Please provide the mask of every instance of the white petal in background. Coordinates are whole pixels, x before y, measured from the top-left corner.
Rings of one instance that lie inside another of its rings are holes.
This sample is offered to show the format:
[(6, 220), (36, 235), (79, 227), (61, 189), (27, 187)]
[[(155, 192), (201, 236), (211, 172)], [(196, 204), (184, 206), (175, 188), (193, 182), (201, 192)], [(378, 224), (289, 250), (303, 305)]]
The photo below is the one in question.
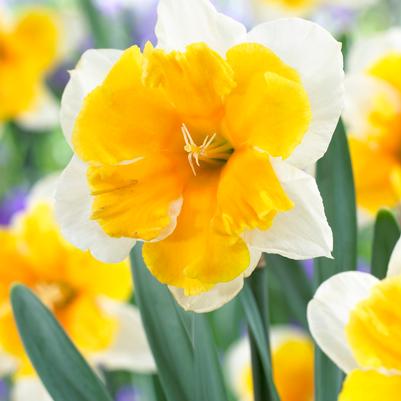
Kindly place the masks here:
[(278, 254), (293, 259), (306, 259), (321, 256), (330, 257), (333, 245), (332, 233), (326, 218), (322, 201), (315, 179), (306, 173), (278, 159), (272, 159), (273, 166), (280, 181), (287, 195), (294, 203), (294, 208), (286, 212), (280, 213), (275, 217), (272, 225), (267, 231), (254, 230), (244, 234), (244, 238), (249, 245), (265, 252)]
[(350, 51), (348, 58), (348, 71), (351, 73), (363, 73), (374, 63), (381, 58), (393, 52), (401, 52), (401, 29), (397, 28), (392, 28), (392, 29), (376, 34), (369, 38), (364, 38), (357, 41)]
[(26, 378), (16, 380), (11, 399), (13, 401), (53, 401), (53, 400), (48, 393), (38, 378)]
[(89, 249), (93, 256), (98, 259), (108, 263), (115, 263), (123, 260), (128, 256), (131, 249), (135, 244), (134, 240), (127, 238), (113, 238), (108, 236), (102, 229), (98, 223), (90, 218), (92, 202), (89, 189), (86, 178), (86, 165), (74, 156), (67, 167), (62, 174), (58, 183), (56, 194), (55, 212), (56, 218), (66, 239), (80, 249), (85, 250)]
[(390, 259), (387, 273), (387, 277), (392, 277), (396, 276), (401, 275), (401, 238), (397, 243), (394, 248)]
[(347, 373), (359, 367), (354, 357), (346, 337), (345, 328), (349, 321), (350, 314), (354, 307), (361, 301), (369, 296), (372, 288), (380, 281), (370, 274), (359, 272), (346, 272), (335, 275), (321, 284), (308, 306), (307, 315), (310, 330), (313, 337), (319, 346), (341, 369)]
[(205, 313), (219, 308), (233, 299), (241, 290), (244, 284), (244, 278), (248, 277), (255, 269), (261, 257), (261, 252), (254, 249), (250, 249), (251, 260), (248, 269), (238, 277), (231, 281), (226, 283), (220, 283), (213, 287), (210, 291), (194, 296), (186, 296), (183, 289), (171, 286), (169, 288), (179, 305), (185, 310), (189, 310), (198, 313)]
[(223, 14), (218, 13), (209, 0), (161, 0), (159, 4), (158, 13), (158, 19), (156, 27), (156, 35), (158, 39), (158, 47), (162, 48), (167, 51), (178, 50), (184, 50), (189, 43), (203, 42), (224, 56), (227, 50), (234, 45), (244, 41), (246, 36), (246, 30), (244, 26), (238, 22)]
[(312, 114), (312, 120), (310, 126), (301, 143), (289, 158), (288, 162), (300, 168), (304, 168), (314, 163), (323, 156), (329, 144), (343, 108), (343, 97), (344, 93), (343, 82), (344, 78), (343, 65), (343, 60), (340, 43), (335, 40), (331, 34), (317, 24), (305, 20), (294, 18), (282, 19), (262, 24), (254, 28), (248, 35), (247, 41), (260, 43), (271, 49), (286, 63), (295, 69), (299, 73), (309, 98)]
[(377, 107), (376, 103), (378, 99), (382, 98), (391, 104), (394, 109), (401, 111), (401, 101), (398, 92), (386, 82), (364, 74), (350, 74), (345, 81), (345, 105), (343, 117), (349, 131), (353, 136), (362, 137), (366, 135), (374, 134), (377, 128), (372, 125), (369, 120), (370, 113)]
[(117, 319), (119, 325), (118, 332), (114, 341), (110, 348), (103, 352), (92, 355), (90, 359), (94, 364), (110, 369), (120, 369), (143, 373), (151, 373), (156, 371), (155, 363), (148, 343), (139, 312), (136, 307), (109, 299), (105, 298), (100, 298), (99, 302), (104, 311)]
[(64, 91), (61, 102), (60, 122), (67, 142), (71, 144), (71, 138), (75, 121), (82, 107), (84, 98), (94, 89), (103, 82), (112, 67), (122, 54), (122, 51), (109, 49), (99, 50), (92, 49), (85, 52), (74, 70), (70, 72), (71, 76), (69, 81)]
[(25, 112), (18, 117), (16, 121), (22, 127), (29, 130), (35, 131), (48, 130), (56, 127), (59, 122), (59, 106), (56, 99), (54, 97), (46, 88), (42, 88), (38, 96), (31, 109)]

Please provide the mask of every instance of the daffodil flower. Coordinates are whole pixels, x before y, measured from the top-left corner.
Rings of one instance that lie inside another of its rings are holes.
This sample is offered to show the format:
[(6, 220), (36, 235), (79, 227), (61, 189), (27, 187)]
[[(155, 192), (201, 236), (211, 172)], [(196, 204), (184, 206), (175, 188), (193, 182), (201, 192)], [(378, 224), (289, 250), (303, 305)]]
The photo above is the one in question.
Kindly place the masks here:
[(270, 20), (276, 18), (287, 16), (299, 16), (308, 17), (312, 16), (323, 9), (324, 7), (333, 6), (344, 7), (345, 9), (356, 10), (369, 6), (378, 1), (376, 0), (249, 0), (254, 9), (254, 14), (257, 19), (262, 20)]
[[(271, 339), (272, 363), (274, 375), (274, 381), (281, 401), (313, 401), (313, 345), (311, 340), (305, 333), (300, 330), (290, 326), (272, 326), (270, 335)], [(248, 339), (245, 337), (233, 345), (228, 352), (225, 363), (225, 368), (228, 381), (239, 401), (251, 401), (254, 399), (250, 349)]]
[(387, 277), (381, 281), (369, 274), (360, 272), (347, 272), (338, 274), (329, 279), (320, 286), (308, 307), (308, 319), (311, 332), (314, 338), (322, 350), (348, 375), (345, 381), (339, 401), (375, 401), (379, 400), (394, 401), (398, 400), (401, 392), (401, 360), (399, 356), (399, 341), (401, 326), (401, 319), (399, 309), (399, 304), (401, 297), (401, 240), (394, 249), (389, 265)]
[(326, 152), (342, 108), (343, 82), (342, 57), (339, 43), (327, 32), (315, 24), (297, 19), (280, 20), (258, 26), (248, 33), (241, 24), (217, 12), (207, 0), (160, 0), (156, 30), (159, 42), (155, 49), (149, 42), (143, 52), (135, 45), (124, 52), (115, 50), (91, 50), (85, 53), (72, 75), (62, 100), (61, 121), (66, 138), (76, 154), (61, 177), (56, 196), (56, 213), (65, 237), (81, 249), (90, 249), (94, 256), (105, 261), (114, 262), (125, 259), (136, 240), (145, 241), (143, 253), (146, 264), (159, 281), (168, 285), (178, 301), (184, 308), (202, 312), (217, 308), (234, 297), (242, 288), (244, 278), (253, 271), (263, 251), (281, 254), (294, 259), (329, 256), (332, 248), (332, 235), (315, 180), (301, 169), (312, 164)]
[[(125, 303), (132, 291), (128, 261), (124, 261), (116, 264), (105, 264), (94, 259), (89, 252), (83, 252), (64, 240), (54, 219), (53, 208), (46, 195), (51, 181), (47, 180), (37, 186), (31, 195), (28, 209), (16, 216), (11, 226), (0, 228), (0, 348), (6, 355), (15, 359), (17, 364), (16, 394), (26, 394), (25, 388), (36, 388), (45, 393), (37, 378), (33, 376), (33, 370), (19, 337), (9, 301), (9, 292), (12, 285), (17, 282), (28, 286), (53, 313), (77, 346), (94, 366), (101, 365), (106, 368), (148, 372), (154, 371), (155, 367), (152, 355), (149, 349), (139, 313), (136, 308)], [(0, 354), (0, 367), (5, 359)], [(43, 400), (37, 396), (29, 399)]]
[[(51, 128), (58, 124), (58, 106), (57, 102), (46, 86), (45, 79), (52, 69), (74, 49), (82, 37), (82, 30), (79, 23), (80, 19), (75, 16), (73, 25), (67, 13), (58, 12), (42, 7), (33, 7), (13, 13), (7, 7), (0, 7), (0, 124), (11, 120), (30, 130), (38, 130)], [(67, 34), (67, 26), (75, 28)]]
[(360, 208), (372, 214), (382, 207), (393, 207), (399, 204), (401, 199), (401, 81), (399, 72), (401, 68), (401, 29), (393, 29), (367, 39), (362, 40), (356, 44), (350, 53), (349, 66), (349, 75), (346, 82), (346, 104), (344, 117), (348, 127), (350, 139), (350, 145), (358, 204)]

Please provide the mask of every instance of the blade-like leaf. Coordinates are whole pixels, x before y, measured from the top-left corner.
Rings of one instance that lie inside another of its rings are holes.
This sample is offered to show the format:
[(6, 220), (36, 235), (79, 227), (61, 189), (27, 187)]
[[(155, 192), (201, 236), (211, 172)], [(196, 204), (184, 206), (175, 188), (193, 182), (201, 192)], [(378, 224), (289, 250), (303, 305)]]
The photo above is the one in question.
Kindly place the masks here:
[(135, 295), (149, 343), (157, 366), (160, 380), (166, 397), (168, 401), (192, 401), (194, 390), (194, 355), (192, 341), (190, 337), (191, 330), (189, 326), (189, 314), (179, 309), (166, 286), (158, 282), (151, 274), (145, 265), (142, 256), (142, 246), (138, 243), (131, 252), (131, 261), (135, 287)]
[(212, 400), (219, 401), (227, 401), (227, 394), (221, 367), (213, 340), (213, 338), (208, 321), (206, 316), (202, 314), (193, 314), (193, 323), (195, 363), (196, 391), (196, 401)]
[(279, 401), (279, 397), (274, 384), (272, 370), (270, 355), (269, 326), (267, 304), (267, 283), (264, 279), (267, 272), (263, 270), (254, 272), (252, 277), (246, 281), (244, 288), (240, 294), (240, 297), (247, 320), (250, 334), (250, 340), (252, 359), (252, 364), (254, 383), (254, 393), (256, 401)]
[(385, 279), (391, 255), (395, 245), (400, 237), (400, 228), (393, 214), (387, 210), (380, 210), (377, 216), (374, 229), (374, 235), (372, 251), (371, 269), (371, 273), (379, 279)]
[(306, 317), (306, 308), (313, 295), (312, 288), (312, 284), (301, 265), (298, 261), (288, 259), (278, 255), (269, 254), (265, 254), (266, 265), (269, 270), (268, 273), (275, 276), (279, 281), (281, 289), (281, 293), (285, 295), (283, 302), (286, 302), (293, 318), (307, 330), (308, 328)]
[(73, 400), (88, 401), (112, 401), (102, 383), (73, 344), (50, 312), (29, 289), (21, 285), (13, 286), (11, 294), (12, 307), (20, 335), (30, 359), (47, 390), (55, 401), (69, 401)]
[[(334, 134), (326, 155), (317, 163), (316, 179), (322, 196), (328, 222), (332, 230), (334, 243), (333, 252), (333, 259), (319, 258), (315, 260), (314, 280), (316, 288), (324, 281), (336, 273), (348, 270), (355, 270), (357, 259), (357, 230), (355, 196), (352, 169), (347, 139), (342, 121), (340, 121)], [(342, 373), (328, 358), (323, 352), (316, 348), (315, 353), (315, 401), (337, 401), (342, 379)]]

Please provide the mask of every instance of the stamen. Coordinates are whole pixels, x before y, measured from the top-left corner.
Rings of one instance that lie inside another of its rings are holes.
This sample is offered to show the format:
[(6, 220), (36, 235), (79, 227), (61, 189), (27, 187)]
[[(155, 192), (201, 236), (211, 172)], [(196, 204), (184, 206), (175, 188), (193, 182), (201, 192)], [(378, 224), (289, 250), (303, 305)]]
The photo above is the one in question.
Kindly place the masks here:
[(227, 160), (230, 156), (232, 149), (231, 144), (224, 142), (220, 142), (212, 146), (217, 136), (216, 132), (210, 136), (208, 134), (200, 146), (198, 146), (193, 139), (186, 125), (182, 123), (181, 129), (184, 139), (185, 144), (184, 149), (188, 154), (188, 161), (194, 175), (196, 176), (195, 164), (200, 168), (200, 161), (203, 161), (213, 165), (218, 165)]

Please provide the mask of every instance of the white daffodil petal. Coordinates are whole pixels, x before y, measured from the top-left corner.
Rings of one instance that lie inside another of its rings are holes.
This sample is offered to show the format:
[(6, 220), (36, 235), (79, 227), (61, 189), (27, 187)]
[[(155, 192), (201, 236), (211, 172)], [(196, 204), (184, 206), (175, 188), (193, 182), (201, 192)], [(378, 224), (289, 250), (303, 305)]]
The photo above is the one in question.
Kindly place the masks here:
[(325, 3), (334, 6), (343, 7), (347, 9), (355, 10), (356, 9), (365, 7), (370, 6), (378, 2), (378, 0), (351, 0), (353, 1), (347, 0), (326, 0)]
[(119, 324), (118, 332), (111, 346), (103, 352), (92, 355), (90, 359), (95, 364), (110, 369), (122, 369), (142, 373), (149, 373), (156, 372), (156, 367), (151, 350), (148, 343), (139, 312), (136, 307), (106, 298), (102, 298), (98, 301), (105, 312), (117, 319)]
[(13, 387), (12, 397), (12, 401), (25, 401), (29, 400), (40, 401), (51, 401), (53, 400), (47, 391), (38, 378), (19, 378), (15, 383)]
[(356, 369), (358, 365), (347, 342), (345, 328), (349, 320), (350, 313), (355, 306), (361, 301), (369, 296), (371, 289), (380, 281), (370, 274), (359, 272), (346, 272), (335, 275), (320, 285), (313, 298), (308, 305), (307, 316), (310, 330), (313, 337), (319, 346), (340, 368), (346, 372)]
[(392, 52), (401, 52), (401, 29), (397, 28), (393, 28), (382, 33), (379, 33), (369, 38), (365, 38), (360, 40), (352, 47), (348, 57), (348, 71), (351, 73), (362, 73), (379, 59), (387, 55)]
[(330, 257), (333, 244), (332, 233), (326, 218), (322, 201), (315, 179), (306, 173), (278, 159), (272, 159), (272, 163), (278, 178), (288, 196), (294, 202), (294, 207), (288, 211), (280, 213), (274, 218), (272, 226), (265, 231), (259, 230), (252, 230), (243, 235), (248, 245), (269, 253), (276, 253), (292, 259), (306, 259), (321, 256)]
[(43, 88), (40, 93), (32, 108), (18, 116), (17, 120), (16, 120), (19, 125), (27, 130), (40, 131), (51, 129), (57, 126), (59, 122), (59, 106), (54, 96), (47, 90)]
[(247, 41), (260, 43), (271, 49), (286, 63), (295, 69), (300, 75), (301, 79), (309, 98), (312, 114), (312, 119), (308, 130), (301, 143), (286, 161), (300, 168), (304, 168), (320, 159), (327, 149), (339, 119), (343, 106), (343, 81), (344, 77), (341, 45), (325, 30), (316, 24), (302, 19), (293, 18), (291, 19), (282, 19), (262, 24), (254, 28), (248, 35)]
[(390, 259), (387, 273), (387, 277), (392, 277), (396, 276), (401, 275), (401, 239), (399, 239), (396, 244), (394, 248)]
[(161, 0), (159, 4), (158, 13), (158, 19), (156, 27), (156, 35), (158, 39), (158, 47), (162, 48), (167, 51), (178, 50), (184, 50), (187, 45), (191, 43), (203, 42), (223, 55), (229, 48), (238, 43), (243, 42), (246, 36), (246, 30), (244, 26), (238, 22), (223, 14), (218, 13), (209, 0)]
[(189, 296), (185, 295), (184, 290), (180, 288), (169, 286), (171, 292), (180, 306), (184, 309), (198, 313), (203, 313), (212, 311), (219, 308), (233, 299), (242, 289), (244, 282), (244, 278), (252, 274), (260, 259), (262, 253), (258, 250), (250, 249), (250, 253), (251, 259), (250, 264), (246, 271), (240, 276), (229, 282), (216, 284), (210, 291), (194, 296)]
[(376, 106), (377, 98), (384, 98), (394, 109), (394, 111), (401, 111), (401, 101), (398, 92), (388, 84), (383, 81), (367, 75), (359, 74), (350, 74), (345, 81), (345, 105), (343, 117), (349, 131), (354, 136), (359, 136), (375, 134), (376, 127), (371, 124), (369, 116)]
[(89, 189), (86, 178), (86, 168), (85, 164), (75, 157), (73, 157), (61, 176), (57, 186), (56, 195), (55, 212), (56, 218), (66, 239), (80, 249), (85, 250), (89, 249), (93, 256), (98, 259), (107, 263), (115, 263), (124, 260), (128, 255), (131, 249), (135, 244), (134, 240), (126, 238), (114, 238), (110, 237), (105, 233), (97, 222), (91, 219), (91, 204), (92, 202)]
[(120, 50), (105, 49), (103, 50), (89, 50), (84, 53), (76, 67), (71, 73), (70, 79), (66, 87), (62, 97), (61, 103), (60, 120), (63, 131), (67, 141), (71, 146), (71, 138), (75, 121), (82, 107), (84, 98), (100, 84), (103, 82), (112, 67), (122, 54)]

